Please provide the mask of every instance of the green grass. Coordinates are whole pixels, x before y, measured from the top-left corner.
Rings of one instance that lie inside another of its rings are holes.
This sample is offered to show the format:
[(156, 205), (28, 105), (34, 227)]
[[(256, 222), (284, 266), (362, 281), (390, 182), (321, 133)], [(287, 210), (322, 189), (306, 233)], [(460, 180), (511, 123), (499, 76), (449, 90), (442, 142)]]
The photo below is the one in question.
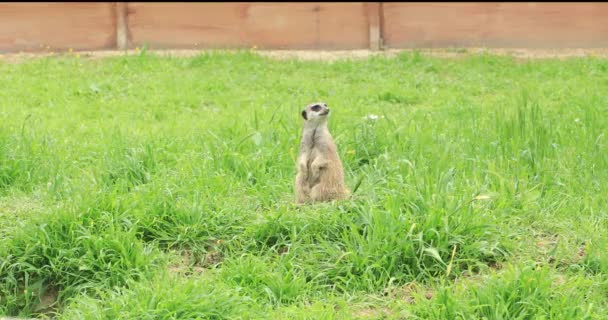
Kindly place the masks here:
[[(90, 60), (69, 56), (34, 59), (15, 64), (0, 63), (0, 315), (53, 316), (62, 319), (369, 319), (392, 318), (431, 319), (605, 319), (608, 312), (608, 141), (608, 61), (594, 58), (552, 59), (524, 61), (485, 54), (456, 59), (434, 58), (407, 52), (394, 58), (374, 57), (367, 60), (327, 62), (277, 61), (249, 52), (202, 54), (192, 58), (162, 57), (144, 52), (140, 55)], [(349, 188), (363, 181), (351, 201), (295, 207), (292, 185), (302, 122), (299, 112), (310, 101), (326, 101), (333, 110), (329, 125), (343, 161)]]

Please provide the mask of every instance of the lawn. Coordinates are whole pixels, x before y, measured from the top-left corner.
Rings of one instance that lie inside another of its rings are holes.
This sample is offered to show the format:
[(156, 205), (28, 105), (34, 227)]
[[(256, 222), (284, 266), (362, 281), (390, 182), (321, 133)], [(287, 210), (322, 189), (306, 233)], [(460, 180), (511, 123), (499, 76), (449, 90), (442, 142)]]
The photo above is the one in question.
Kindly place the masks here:
[[(194, 57), (161, 57), (144, 50), (138, 55), (93, 59), (69, 55), (0, 63), (0, 315), (80, 319), (607, 319), (608, 309), (608, 60), (595, 58), (521, 60), (478, 53), (460, 58), (435, 58), (411, 52), (362, 60), (317, 61), (275, 60), (246, 51), (205, 53)], [(328, 123), (343, 162), (348, 188), (361, 184), (349, 201), (297, 207), (293, 189), (304, 105), (317, 101), (325, 101), (333, 111)]]

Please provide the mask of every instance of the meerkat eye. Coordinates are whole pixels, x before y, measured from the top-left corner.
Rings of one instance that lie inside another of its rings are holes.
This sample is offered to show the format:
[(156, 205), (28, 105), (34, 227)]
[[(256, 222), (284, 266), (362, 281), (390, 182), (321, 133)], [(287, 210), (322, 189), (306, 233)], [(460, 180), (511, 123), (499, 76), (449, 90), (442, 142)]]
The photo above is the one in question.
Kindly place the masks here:
[(321, 107), (320, 105), (315, 105), (311, 107), (311, 110), (316, 112), (320, 111)]

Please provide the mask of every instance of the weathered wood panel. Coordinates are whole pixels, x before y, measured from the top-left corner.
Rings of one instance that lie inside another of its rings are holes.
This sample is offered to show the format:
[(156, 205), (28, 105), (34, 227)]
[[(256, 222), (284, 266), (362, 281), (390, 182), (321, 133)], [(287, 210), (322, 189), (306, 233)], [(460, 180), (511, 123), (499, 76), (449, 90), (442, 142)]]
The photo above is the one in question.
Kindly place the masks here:
[(0, 51), (35, 51), (42, 50), (47, 46), (51, 46), (50, 50), (68, 50), (69, 48), (86, 50), (110, 48), (115, 47), (115, 28), (114, 3), (51, 3), (30, 3), (0, 3)]
[(466, 46), (489, 47), (505, 47), (551, 48), (579, 47), (583, 48), (608, 46), (608, 3), (479, 3), (383, 3), (384, 21), (384, 42), (388, 47), (397, 48)]
[(367, 12), (364, 3), (258, 3), (128, 3), (128, 19), (132, 45), (141, 45), (146, 42), (157, 48), (169, 47), (174, 48), (201, 48), (218, 47), (227, 48), (256, 46), (260, 48), (286, 49), (301, 48), (346, 49), (365, 48), (369, 47), (369, 36)]
[(48, 45), (52, 51), (130, 48), (148, 43), (154, 48), (243, 48), (255, 46), (270, 49), (344, 49), (379, 48), (381, 44), (389, 48), (443, 47), (493, 47), (552, 48), (575, 47), (583, 48), (608, 47), (608, 3), (371, 3), (367, 2), (337, 3), (318, 2), (314, 3), (119, 3), (98, 3), (92, 2), (50, 3), (0, 3), (0, 51), (33, 51), (46, 50)]

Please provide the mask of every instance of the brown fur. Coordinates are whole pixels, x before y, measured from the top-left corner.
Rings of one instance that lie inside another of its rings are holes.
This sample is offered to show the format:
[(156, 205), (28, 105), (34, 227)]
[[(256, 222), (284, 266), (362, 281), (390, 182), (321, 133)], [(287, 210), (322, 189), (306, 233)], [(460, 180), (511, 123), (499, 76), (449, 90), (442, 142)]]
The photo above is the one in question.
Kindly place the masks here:
[(337, 148), (327, 127), (327, 121), (329, 109), (324, 102), (309, 104), (301, 113), (305, 121), (297, 164), (298, 171), (295, 182), (296, 200), (297, 203), (321, 202), (335, 200), (342, 200), (347, 198), (349, 194), (349, 190), (345, 187), (344, 180), (343, 166), (337, 152)]

